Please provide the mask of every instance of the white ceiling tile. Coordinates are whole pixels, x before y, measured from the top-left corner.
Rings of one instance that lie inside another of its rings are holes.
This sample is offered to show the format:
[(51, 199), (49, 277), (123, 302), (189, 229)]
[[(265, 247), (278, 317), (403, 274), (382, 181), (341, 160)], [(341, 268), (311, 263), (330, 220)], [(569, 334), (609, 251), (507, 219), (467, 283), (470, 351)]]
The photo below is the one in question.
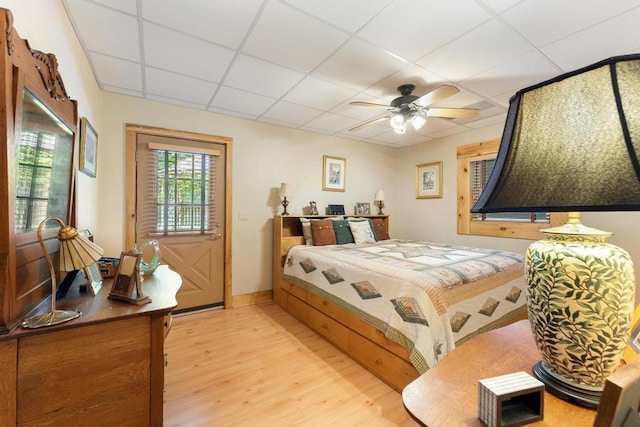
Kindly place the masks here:
[(94, 2), (110, 8), (118, 10), (133, 15), (137, 13), (137, 0), (93, 0)]
[(320, 1), (314, 0), (282, 0), (282, 2), (296, 8), (304, 11), (332, 25), (350, 32), (355, 32), (392, 1), (390, 0), (324, 0)]
[(102, 89), (108, 92), (122, 94), (137, 97), (143, 97), (143, 94), (144, 95), (142, 91), (138, 91), (126, 89), (115, 86), (106, 85), (102, 85)]
[(343, 43), (347, 40), (349, 34), (309, 16), (279, 2), (270, 2), (263, 13), (262, 18), (252, 30), (246, 42), (242, 48), (242, 52), (302, 72), (309, 72), (324, 60)]
[(169, 97), (162, 96), (153, 94), (147, 94), (146, 98), (152, 100), (167, 104), (177, 105), (183, 107), (190, 108), (198, 110), (206, 110), (205, 105), (197, 103), (185, 101)]
[[(640, 32), (637, 27), (640, 20), (640, 7), (624, 15), (612, 19), (574, 34), (566, 38), (545, 47), (541, 50), (566, 71), (571, 71), (594, 63), (612, 56), (626, 54), (632, 51), (638, 52), (640, 47)], [(589, 49), (582, 48), (589, 45)]]
[(450, 80), (462, 80), (495, 66), (502, 62), (521, 55), (534, 49), (529, 43), (511, 29), (497, 21), (492, 20), (476, 28), (457, 39), (416, 61), (420, 65), (439, 75), (443, 76)]
[(540, 54), (536, 52), (532, 52), (501, 64), (462, 82), (465, 87), (481, 95), (489, 98), (499, 94), (511, 91), (515, 93), (516, 91), (560, 74), (559, 70)]
[(81, 39), (86, 49), (90, 51), (138, 62), (140, 61), (140, 41), (138, 35), (138, 22), (134, 17), (85, 1), (73, 1), (66, 4), (73, 7), (66, 7), (78, 35)]
[(359, 123), (358, 120), (331, 113), (325, 113), (307, 122), (303, 128), (306, 128), (324, 131), (339, 132), (351, 127), (355, 126)]
[(506, 112), (499, 114), (479, 120), (466, 124), (466, 126), (476, 129), (477, 128), (481, 128), (498, 124), (504, 124), (506, 121), (506, 117), (507, 116)]
[[(501, 16), (520, 33), (535, 45), (541, 47), (584, 29), (602, 22), (623, 12), (639, 6), (638, 0), (618, 0), (614, 1), (586, 0), (559, 1), (555, 0), (525, 0), (505, 13)], [(587, 45), (581, 47), (588, 51)]]
[[(350, 40), (325, 62), (313, 71), (312, 75), (327, 79), (358, 90), (362, 90), (395, 72), (406, 65), (406, 61), (391, 55), (379, 48), (356, 38)], [(371, 67), (368, 65), (375, 63), (377, 67)]]
[(312, 76), (307, 76), (290, 91), (284, 98), (284, 100), (307, 106), (325, 110), (329, 110), (339, 104), (356, 94), (355, 90), (340, 86), (330, 82), (316, 78)]
[(396, 0), (379, 14), (359, 32), (359, 36), (409, 61), (414, 61), (435, 49), (463, 34), (471, 28), (489, 19), (490, 15), (473, 0), (434, 1)]
[(276, 99), (224, 86), (220, 86), (210, 107), (215, 107), (250, 115), (256, 117), (263, 113), (277, 101)]
[(145, 23), (144, 28), (145, 63), (151, 66), (213, 82), (220, 82), (234, 55), (234, 50), (221, 47), (153, 24)]
[(158, 23), (185, 33), (191, 34), (195, 37), (210, 41), (234, 49), (240, 47), (246, 33), (250, 28), (262, 5), (263, 0), (243, 0), (239, 1), (217, 0), (182, 0), (178, 3), (174, 0), (141, 0), (143, 16), (146, 20)]
[(215, 83), (208, 82), (201, 80), (149, 67), (146, 67), (145, 71), (146, 81), (146, 90), (149, 95), (154, 95), (176, 100), (189, 102), (200, 105), (207, 105), (209, 102), (217, 86)]
[(500, 13), (512, 7), (523, 0), (483, 0), (483, 3), (490, 7), (494, 11)]
[(103, 86), (118, 87), (124, 90), (143, 91), (142, 78), (142, 69), (141, 64), (95, 53), (91, 53), (90, 56), (93, 69), (97, 71), (98, 82)]
[(213, 112), (221, 114), (228, 116), (238, 117), (240, 118), (254, 120), (258, 118), (259, 116), (257, 115), (249, 114), (226, 109), (217, 107), (209, 106), (207, 109), (207, 111)]
[(310, 108), (284, 101), (280, 101), (272, 106), (268, 111), (264, 113), (262, 117), (300, 125), (304, 124), (323, 113), (321, 110)]
[(228, 86), (271, 97), (280, 98), (301, 80), (305, 75), (292, 70), (241, 54), (233, 62), (223, 83)]

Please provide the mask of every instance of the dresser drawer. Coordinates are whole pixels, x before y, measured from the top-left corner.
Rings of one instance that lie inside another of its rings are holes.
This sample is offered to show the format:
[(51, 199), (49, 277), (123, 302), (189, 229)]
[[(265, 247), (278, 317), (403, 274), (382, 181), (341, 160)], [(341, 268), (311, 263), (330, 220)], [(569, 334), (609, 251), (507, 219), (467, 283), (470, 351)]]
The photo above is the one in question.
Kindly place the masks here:
[(333, 319), (345, 325), (348, 325), (349, 319), (349, 314), (345, 310), (334, 304), (329, 302), (318, 296), (308, 291), (307, 298), (307, 303), (315, 308), (319, 311), (327, 315)]

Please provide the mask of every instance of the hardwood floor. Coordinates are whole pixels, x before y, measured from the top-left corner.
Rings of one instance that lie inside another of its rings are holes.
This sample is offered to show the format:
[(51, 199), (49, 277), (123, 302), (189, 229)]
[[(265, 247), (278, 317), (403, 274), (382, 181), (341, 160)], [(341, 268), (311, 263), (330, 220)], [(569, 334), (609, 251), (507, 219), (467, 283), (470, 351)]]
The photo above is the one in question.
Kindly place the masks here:
[(400, 394), (378, 379), (272, 302), (226, 310), (216, 310), (176, 316), (165, 345), (169, 363), (165, 371), (165, 391), (164, 424), (170, 426), (322, 426), (330, 425), (405, 426), (417, 425), (404, 409)]

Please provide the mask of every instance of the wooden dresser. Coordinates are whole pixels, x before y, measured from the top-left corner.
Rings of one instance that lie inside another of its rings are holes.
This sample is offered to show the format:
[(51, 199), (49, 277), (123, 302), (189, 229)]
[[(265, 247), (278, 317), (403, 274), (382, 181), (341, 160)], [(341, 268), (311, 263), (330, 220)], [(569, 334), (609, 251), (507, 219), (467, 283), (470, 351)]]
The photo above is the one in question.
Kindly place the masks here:
[(170, 326), (170, 313), (177, 305), (176, 294), (181, 285), (181, 277), (163, 264), (154, 274), (143, 278), (143, 293), (153, 299), (150, 304), (139, 306), (107, 299), (111, 286), (108, 279), (96, 297), (78, 293), (77, 286), (73, 286), (66, 298), (58, 300), (57, 309), (78, 309), (84, 314), (79, 318), (60, 325), (32, 330), (19, 328), (0, 337), (0, 425), (110, 425), (161, 426), (163, 422), (164, 355), (164, 340)]

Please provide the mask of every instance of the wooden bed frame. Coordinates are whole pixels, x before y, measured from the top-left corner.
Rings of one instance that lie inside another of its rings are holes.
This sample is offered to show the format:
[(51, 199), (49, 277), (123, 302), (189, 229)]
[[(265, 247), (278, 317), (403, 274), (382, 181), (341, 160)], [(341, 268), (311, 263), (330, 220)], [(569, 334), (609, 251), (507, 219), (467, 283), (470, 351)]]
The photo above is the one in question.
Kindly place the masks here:
[[(288, 250), (293, 246), (305, 244), (300, 218), (331, 218), (331, 215), (305, 216), (290, 215), (274, 217), (274, 240), (273, 281), (274, 300), (284, 309), (364, 367), (398, 391), (402, 391), (404, 387), (420, 375), (409, 361), (409, 352), (402, 346), (388, 339), (382, 332), (336, 305), (294, 284), (282, 280), (282, 271)], [(348, 217), (382, 218), (388, 231), (389, 217), (385, 215), (344, 215)]]
[[(274, 229), (273, 290), (274, 300), (284, 309), (375, 375), (400, 392), (407, 385), (420, 375), (409, 360), (409, 351), (397, 343), (390, 340), (379, 330), (338, 306), (316, 295), (297, 285), (286, 282), (281, 276), (288, 251), (291, 247), (305, 244), (300, 218), (331, 218), (331, 215), (306, 216), (296, 215), (274, 217)], [(353, 217), (382, 218), (388, 232), (390, 218), (386, 215), (343, 215), (347, 218)], [(526, 309), (508, 319), (505, 324), (526, 318)]]

